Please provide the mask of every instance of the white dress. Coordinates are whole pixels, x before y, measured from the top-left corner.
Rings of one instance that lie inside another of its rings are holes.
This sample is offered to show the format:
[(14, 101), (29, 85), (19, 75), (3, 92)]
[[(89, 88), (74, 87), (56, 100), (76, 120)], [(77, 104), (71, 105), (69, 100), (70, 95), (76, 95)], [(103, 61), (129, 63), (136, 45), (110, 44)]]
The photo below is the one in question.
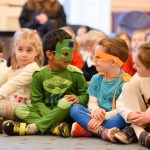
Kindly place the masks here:
[(4, 74), (2, 73), (6, 71), (8, 67), (7, 68), (7, 63), (5, 59), (1, 59), (0, 57), (0, 75)]
[(32, 80), (32, 76), (34, 72), (39, 70), (40, 69), (36, 62), (33, 62), (29, 64), (22, 68), (17, 70), (13, 70), (12, 67), (7, 68), (7, 69), (4, 73), (3, 71), (3, 75), (0, 76), (0, 100), (5, 100), (3, 99), (9, 100), (15, 102), (23, 103), (28, 104), (32, 103), (31, 102), (30, 97), (30, 89)]

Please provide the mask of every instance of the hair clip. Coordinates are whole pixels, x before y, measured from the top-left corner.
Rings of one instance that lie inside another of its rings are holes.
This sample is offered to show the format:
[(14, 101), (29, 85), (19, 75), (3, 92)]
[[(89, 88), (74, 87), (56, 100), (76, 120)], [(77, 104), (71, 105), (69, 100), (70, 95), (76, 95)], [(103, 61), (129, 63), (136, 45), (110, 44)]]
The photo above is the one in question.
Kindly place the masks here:
[(37, 31), (35, 30), (32, 31), (37, 34)]
[(19, 31), (23, 32), (24, 30), (24, 28), (21, 28)]

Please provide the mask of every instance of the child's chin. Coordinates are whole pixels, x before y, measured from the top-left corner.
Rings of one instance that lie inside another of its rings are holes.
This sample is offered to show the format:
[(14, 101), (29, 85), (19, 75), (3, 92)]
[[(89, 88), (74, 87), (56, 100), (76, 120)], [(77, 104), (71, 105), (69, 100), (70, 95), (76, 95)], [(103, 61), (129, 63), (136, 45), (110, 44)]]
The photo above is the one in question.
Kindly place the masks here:
[(65, 68), (70, 64), (68, 63), (66, 63), (62, 66)]
[(61, 68), (64, 69), (62, 68), (67, 68), (68, 64), (65, 64), (60, 67)]
[(102, 72), (102, 70), (96, 67), (97, 72)]

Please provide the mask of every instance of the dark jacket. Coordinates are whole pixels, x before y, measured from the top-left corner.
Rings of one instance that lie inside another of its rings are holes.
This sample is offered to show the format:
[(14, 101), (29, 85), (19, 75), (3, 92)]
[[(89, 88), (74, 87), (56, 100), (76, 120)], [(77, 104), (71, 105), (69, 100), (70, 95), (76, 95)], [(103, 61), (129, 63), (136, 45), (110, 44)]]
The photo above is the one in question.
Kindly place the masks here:
[(35, 19), (37, 15), (38, 15), (42, 12), (40, 10), (36, 10), (36, 11), (28, 9), (27, 5), (26, 3), (23, 7), (22, 11), (19, 18), (20, 26), (23, 28), (28, 28), (37, 30), (38, 32), (42, 32), (39, 34), (44, 34), (46, 32), (50, 31), (50, 30), (58, 28), (66, 25), (66, 17), (63, 7), (61, 6), (59, 11), (57, 13), (55, 12), (47, 12), (46, 15), (47, 15), (49, 19), (47, 23), (43, 25), (39, 24), (37, 20)]

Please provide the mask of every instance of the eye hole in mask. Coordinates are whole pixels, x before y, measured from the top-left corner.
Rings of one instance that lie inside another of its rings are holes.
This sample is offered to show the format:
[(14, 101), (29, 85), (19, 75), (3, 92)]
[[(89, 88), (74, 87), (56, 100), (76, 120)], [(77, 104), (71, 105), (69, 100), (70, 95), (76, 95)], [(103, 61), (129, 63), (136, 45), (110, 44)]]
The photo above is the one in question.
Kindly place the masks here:
[(62, 57), (66, 58), (70, 55), (66, 52), (62, 52), (61, 55)]

